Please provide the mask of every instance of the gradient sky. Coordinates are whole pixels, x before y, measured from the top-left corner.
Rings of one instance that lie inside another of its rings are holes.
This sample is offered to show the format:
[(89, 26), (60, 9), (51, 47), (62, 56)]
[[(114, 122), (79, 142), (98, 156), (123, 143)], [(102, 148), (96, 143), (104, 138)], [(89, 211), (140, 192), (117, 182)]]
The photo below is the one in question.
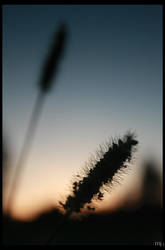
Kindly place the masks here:
[[(162, 5), (156, 5), (90, 5), (3, 5), (3, 12), (3, 130), (8, 136), (11, 149), (11, 176), (19, 154), (27, 128), (38, 91), (38, 82), (42, 65), (49, 46), (52, 35), (57, 29), (61, 21), (66, 21), (68, 26), (68, 41), (64, 58), (60, 65), (60, 69), (52, 91), (47, 97), (43, 112), (36, 133), (32, 149), (25, 167), (17, 198), (15, 202), (15, 214), (22, 216), (28, 215), (39, 210), (41, 206), (53, 205), (67, 193), (73, 176), (84, 164), (95, 150), (110, 137), (122, 135), (129, 129), (136, 130), (139, 145), (134, 168), (123, 183), (123, 190), (130, 189), (130, 185), (138, 182), (139, 167), (138, 162), (151, 155), (161, 164), (162, 160)], [(113, 206), (113, 199), (120, 199), (123, 193), (115, 191), (108, 199), (107, 204)]]

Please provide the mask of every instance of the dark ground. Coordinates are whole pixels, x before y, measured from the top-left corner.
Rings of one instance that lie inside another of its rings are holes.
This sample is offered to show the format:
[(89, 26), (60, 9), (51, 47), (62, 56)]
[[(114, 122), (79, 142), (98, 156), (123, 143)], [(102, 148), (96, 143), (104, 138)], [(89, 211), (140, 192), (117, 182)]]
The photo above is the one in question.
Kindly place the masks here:
[[(100, 215), (91, 215), (85, 218), (81, 221), (68, 221), (62, 228), (56, 239), (56, 241), (51, 244), (62, 245), (155, 245), (155, 242), (163, 242), (162, 216), (162, 210), (160, 207), (146, 206), (133, 211), (119, 211), (112, 214)], [(3, 246), (12, 245), (44, 245), (49, 237), (55, 229), (57, 224), (61, 221), (62, 215), (55, 210), (44, 214), (34, 221), (32, 222), (22, 222), (10, 219), (4, 216), (3, 217)]]

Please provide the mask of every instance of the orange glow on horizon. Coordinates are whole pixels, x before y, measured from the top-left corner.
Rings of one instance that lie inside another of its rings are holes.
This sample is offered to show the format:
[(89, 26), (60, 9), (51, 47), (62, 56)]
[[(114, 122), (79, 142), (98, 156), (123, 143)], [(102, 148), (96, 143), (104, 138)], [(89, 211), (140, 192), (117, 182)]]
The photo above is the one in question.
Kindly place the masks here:
[[(20, 198), (15, 205), (12, 210), (12, 217), (15, 219), (23, 221), (31, 221), (35, 219), (41, 215), (41, 214), (46, 213), (50, 211), (56, 210), (56, 209), (62, 213), (64, 212), (58, 203), (58, 201), (63, 200), (64, 199), (60, 199), (62, 196), (56, 197), (53, 202), (50, 194), (50, 196), (47, 200), (39, 198), (38, 197), (37, 201), (35, 197), (33, 197), (33, 200)], [(95, 209), (94, 213), (107, 213), (115, 211), (121, 207), (124, 203), (125, 199), (126, 196), (127, 198), (127, 189), (121, 192), (120, 188), (119, 190), (115, 190), (111, 193), (105, 194), (104, 200), (100, 201), (94, 201), (93, 204), (94, 205), (96, 209)], [(5, 202), (3, 207), (4, 215), (5, 213)], [(63, 193), (63, 198), (67, 195)], [(136, 196), (138, 200), (138, 195), (133, 196), (135, 197)]]
[[(47, 174), (47, 176), (38, 177), (37, 183), (33, 181), (29, 186), (29, 180), (27, 176), (24, 182), (20, 183), (20, 187), (19, 191), (15, 200), (15, 204), (12, 209), (12, 217), (19, 220), (28, 221), (32, 220), (39, 216), (40, 214), (56, 209), (60, 210), (62, 213), (62, 209), (60, 209), (59, 201), (64, 201), (67, 196), (70, 192), (70, 185), (73, 180), (73, 173), (70, 173), (70, 177), (68, 177), (68, 172), (65, 173), (68, 178), (64, 178), (63, 172), (58, 172), (58, 179), (56, 175), (57, 168), (56, 171)], [(101, 201), (97, 201), (93, 203), (96, 208), (95, 213), (101, 213), (113, 211), (117, 209), (122, 205), (125, 198), (128, 194), (130, 189), (132, 190), (136, 187), (136, 191), (138, 190), (139, 182), (139, 175), (135, 166), (132, 172), (124, 177), (121, 183), (123, 185), (116, 185), (112, 188), (112, 192), (105, 193), (105, 198)], [(7, 197), (4, 194), (3, 201), (3, 211), (5, 215)], [(8, 189), (4, 192), (7, 194)], [(75, 169), (75, 173), (77, 172)], [(63, 180), (63, 182), (60, 181)]]
[[(60, 207), (57, 202), (53, 205), (47, 204), (47, 205), (41, 202), (41, 204), (36, 207), (31, 204), (28, 207), (26, 203), (23, 207), (22, 203), (20, 206), (15, 206), (12, 211), (12, 218), (15, 219), (22, 221), (31, 221), (35, 219), (40, 216), (40, 215), (57, 209), (59, 212), (63, 213), (63, 211)], [(106, 203), (105, 205), (103, 200), (100, 205), (96, 206), (96, 211), (95, 209), (94, 213), (100, 213), (111, 212), (117, 210), (122, 202), (117, 199), (113, 198), (115, 199), (111, 199), (108, 205)], [(5, 215), (5, 207), (3, 210), (3, 211)], [(86, 212), (83, 213), (86, 214)]]

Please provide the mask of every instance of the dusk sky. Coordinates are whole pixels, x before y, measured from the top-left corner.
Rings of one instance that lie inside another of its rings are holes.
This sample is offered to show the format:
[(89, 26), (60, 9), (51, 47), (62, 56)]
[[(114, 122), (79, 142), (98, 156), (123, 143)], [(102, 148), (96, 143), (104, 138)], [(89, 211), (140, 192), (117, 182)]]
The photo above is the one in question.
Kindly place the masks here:
[[(130, 129), (136, 132), (139, 145), (131, 172), (124, 177), (123, 184), (117, 188), (102, 202), (98, 206), (112, 206), (124, 195), (124, 191), (131, 189), (139, 183), (139, 176), (141, 172), (140, 163), (146, 158), (152, 156), (159, 164), (159, 171), (162, 170), (162, 35), (162, 5), (156, 5), (12, 5), (3, 5), (3, 132), (7, 135), (11, 152), (10, 158), (11, 170), (11, 177), (15, 167), (39, 89), (38, 84), (43, 63), (53, 35), (61, 22), (65, 21), (68, 28), (68, 37), (64, 55), (59, 67), (59, 71), (52, 90), (46, 97), (45, 104), (35, 136), (29, 156), (25, 165), (23, 175), (13, 209), (14, 213), (24, 217), (36, 212), (43, 207), (54, 205), (68, 193), (73, 177), (96, 150), (100, 144), (104, 143), (109, 137), (122, 136)], [(3, 198), (6, 199), (8, 192), (8, 187)]]

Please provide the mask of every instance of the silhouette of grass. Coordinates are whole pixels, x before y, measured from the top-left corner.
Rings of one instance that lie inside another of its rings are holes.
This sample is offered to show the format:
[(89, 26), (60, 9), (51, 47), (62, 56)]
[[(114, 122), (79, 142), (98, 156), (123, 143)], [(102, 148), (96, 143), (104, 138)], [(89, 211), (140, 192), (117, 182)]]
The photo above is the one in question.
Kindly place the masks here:
[(92, 210), (96, 208), (90, 206), (91, 202), (94, 197), (98, 199), (98, 200), (102, 200), (104, 195), (102, 191), (100, 190), (102, 186), (111, 183), (114, 177), (118, 173), (123, 169), (127, 168), (127, 163), (131, 161), (132, 155), (136, 148), (138, 142), (135, 138), (135, 133), (127, 132), (123, 139), (113, 140), (112, 143), (107, 145), (107, 149), (105, 153), (102, 147), (99, 153), (98, 151), (97, 154), (100, 158), (90, 163), (90, 166), (84, 169), (85, 175), (84, 177), (77, 174), (78, 180), (74, 181), (72, 185), (72, 194), (68, 196), (65, 203), (59, 202), (62, 206), (65, 209), (66, 213), (61, 223), (54, 233), (52, 235), (47, 242), (47, 244), (50, 244), (64, 224), (70, 215), (74, 213), (79, 213), (83, 207), (87, 204), (87, 208)]
[(40, 81), (39, 82), (39, 88), (45, 93), (51, 90), (52, 84), (53, 83), (52, 79), (56, 76), (59, 64), (63, 54), (66, 41), (67, 31), (66, 33), (66, 28), (67, 28), (65, 23), (62, 23), (58, 30), (53, 39), (52, 46), (51, 46), (44, 64), (43, 63), (43, 68)]
[[(100, 155), (100, 159), (95, 162), (96, 163), (91, 163), (91, 167), (85, 169), (86, 176), (82, 177), (80, 175), (79, 180), (74, 181), (72, 188), (73, 194), (68, 196), (66, 202), (63, 204), (61, 201), (60, 203), (66, 211), (68, 213), (78, 212), (87, 204), (91, 204), (93, 197), (97, 198), (98, 200), (102, 200), (104, 195), (100, 188), (104, 185), (111, 183), (115, 175), (122, 169), (127, 168), (127, 162), (130, 162), (132, 155), (133, 150), (134, 152), (135, 146), (139, 143), (135, 138), (135, 134), (127, 133), (122, 140), (120, 138), (115, 144), (114, 140), (108, 147), (108, 150), (103, 154), (103, 150)], [(88, 209), (94, 209), (89, 206), (88, 205)]]
[(15, 173), (13, 179), (13, 181), (11, 185), (11, 192), (10, 190), (6, 211), (9, 216), (10, 212), (10, 211), (12, 207), (15, 196), (21, 176), (23, 168), (23, 166), (31, 148), (32, 139), (34, 138), (34, 134), (36, 129), (39, 118), (43, 109), (43, 106), (47, 92), (51, 90), (52, 84), (52, 80), (55, 76), (57, 72), (58, 65), (62, 56), (62, 55), (64, 48), (66, 37), (66, 28), (64, 24), (61, 24), (53, 40), (52, 46), (51, 46), (42, 71), (41, 78), (39, 82), (39, 91), (34, 108), (33, 110), (31, 119), (28, 128), (24, 141), (20, 154), (16, 167)]

